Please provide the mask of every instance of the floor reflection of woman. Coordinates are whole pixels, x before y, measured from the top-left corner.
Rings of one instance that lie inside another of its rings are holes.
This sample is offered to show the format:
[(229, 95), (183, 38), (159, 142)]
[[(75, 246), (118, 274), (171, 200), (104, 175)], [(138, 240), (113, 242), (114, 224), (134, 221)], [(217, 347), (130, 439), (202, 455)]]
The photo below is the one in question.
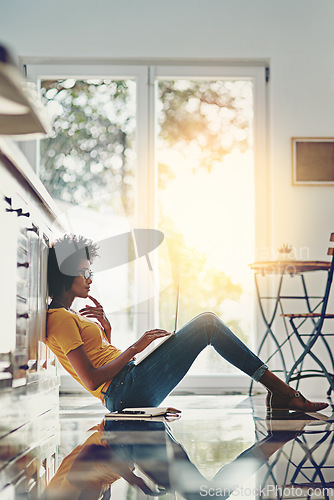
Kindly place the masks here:
[[(195, 464), (191, 462), (186, 451), (180, 443), (176, 441), (168, 425), (163, 422), (147, 421), (121, 421), (107, 420), (91, 429), (92, 433), (85, 443), (75, 448), (63, 461), (47, 487), (45, 496), (47, 500), (92, 500), (106, 497), (111, 485), (121, 477), (150, 497), (164, 495), (169, 492), (179, 492), (186, 500), (197, 500), (205, 496), (217, 498), (227, 498), (266, 462), (280, 448), (286, 443), (302, 433), (302, 429), (313, 418), (305, 416), (304, 421), (300, 415), (298, 420), (293, 421), (291, 430), (277, 431), (270, 429), (266, 437), (243, 452), (232, 462), (223, 466), (210, 481), (200, 473)], [(141, 471), (141, 477), (137, 475), (136, 469)]]
[[(122, 352), (111, 344), (111, 326), (100, 303), (89, 294), (92, 281), (91, 263), (97, 255), (97, 247), (91, 241), (81, 237), (66, 235), (49, 248), (48, 277), (49, 293), (52, 300), (49, 307), (48, 315), (46, 344), (55, 354), (64, 368), (92, 394), (100, 399), (110, 411), (120, 410), (125, 407), (158, 406), (183, 378), (198, 355), (206, 346), (211, 345), (227, 361), (266, 387), (268, 391), (266, 402), (268, 408), (309, 411), (317, 411), (328, 407), (327, 403), (311, 402), (272, 373), (268, 368), (215, 314), (206, 311), (190, 321), (139, 364), (135, 365), (133, 358), (156, 339), (170, 335), (166, 330), (155, 328), (144, 333), (137, 341)], [(76, 297), (92, 300), (92, 305), (87, 305), (77, 313), (70, 308)]]

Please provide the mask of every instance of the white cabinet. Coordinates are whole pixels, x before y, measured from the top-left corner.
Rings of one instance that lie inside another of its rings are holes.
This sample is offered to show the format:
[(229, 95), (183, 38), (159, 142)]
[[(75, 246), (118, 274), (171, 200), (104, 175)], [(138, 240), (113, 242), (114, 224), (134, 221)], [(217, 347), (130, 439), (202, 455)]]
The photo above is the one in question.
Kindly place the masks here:
[(0, 298), (1, 304), (0, 357), (0, 497), (12, 494), (12, 489), (8, 489), (9, 482), (14, 488), (15, 492), (29, 497), (28, 491), (31, 491), (31, 498), (41, 493), (46, 478), (38, 472), (44, 469), (49, 475), (50, 463), (55, 461), (58, 427), (59, 379), (54, 357), (43, 343), (46, 327), (47, 293), (47, 260), (49, 243), (61, 229), (57, 216), (57, 209), (34, 173), (12, 146), (8, 148), (0, 139), (0, 244), (1, 266)]

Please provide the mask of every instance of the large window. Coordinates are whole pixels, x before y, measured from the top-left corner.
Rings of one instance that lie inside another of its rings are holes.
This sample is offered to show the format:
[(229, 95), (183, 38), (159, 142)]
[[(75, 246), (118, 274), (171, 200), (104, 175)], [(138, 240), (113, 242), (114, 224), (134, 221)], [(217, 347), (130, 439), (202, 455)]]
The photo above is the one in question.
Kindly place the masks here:
[[(204, 309), (214, 311), (245, 341), (253, 348), (255, 331), (253, 281), (248, 265), (254, 258), (254, 248), (264, 243), (266, 222), (264, 216), (267, 201), (263, 195), (266, 191), (265, 150), (264, 68), (210, 67), (195, 67), (45, 66), (29, 65), (28, 76), (39, 81), (42, 97), (54, 121), (53, 134), (40, 142), (37, 167), (40, 176), (49, 191), (63, 209), (70, 230), (100, 240), (140, 228), (156, 228), (164, 233), (164, 242), (148, 262), (148, 257), (139, 255), (123, 265), (96, 274), (94, 291), (104, 304), (114, 326), (114, 343), (123, 348), (144, 331), (158, 324), (163, 328), (172, 329), (177, 282), (181, 283), (180, 326)], [(219, 376), (232, 370), (213, 350), (207, 349), (192, 367), (192, 374)]]

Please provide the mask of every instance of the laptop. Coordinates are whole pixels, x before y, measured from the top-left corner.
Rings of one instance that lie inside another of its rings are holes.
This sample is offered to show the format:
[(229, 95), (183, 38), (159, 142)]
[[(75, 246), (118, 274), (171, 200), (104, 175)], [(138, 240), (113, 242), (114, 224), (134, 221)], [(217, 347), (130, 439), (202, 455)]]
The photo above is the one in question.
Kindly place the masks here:
[[(180, 293), (180, 285), (179, 283), (177, 287), (176, 302), (176, 308), (175, 317), (174, 330), (170, 335), (160, 338), (160, 342), (152, 348), (142, 357), (138, 360), (135, 360), (135, 364), (138, 365), (145, 359), (153, 352), (158, 348), (167, 340), (172, 336), (174, 336), (177, 330), (178, 322), (179, 305)], [(150, 346), (146, 347), (149, 348)]]

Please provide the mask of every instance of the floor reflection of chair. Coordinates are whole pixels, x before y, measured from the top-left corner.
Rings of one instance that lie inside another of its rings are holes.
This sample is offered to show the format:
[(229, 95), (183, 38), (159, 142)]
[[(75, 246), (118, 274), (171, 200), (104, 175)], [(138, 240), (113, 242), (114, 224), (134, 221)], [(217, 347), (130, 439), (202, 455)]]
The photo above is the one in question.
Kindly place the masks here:
[[(313, 489), (319, 488), (325, 492), (324, 498), (329, 497), (325, 489), (334, 487), (334, 464), (331, 465), (327, 462), (331, 455), (334, 441), (334, 436), (333, 431), (327, 428), (325, 431), (317, 431), (321, 438), (310, 447), (305, 434), (295, 440), (303, 450), (305, 455), (302, 461), (300, 461), (298, 465), (293, 463), (295, 470), (291, 478), (290, 483), (284, 486), (293, 485), (300, 488)], [(320, 460), (314, 457), (315, 454), (321, 446), (323, 456)], [(316, 434), (317, 430), (313, 432)]]
[[(320, 312), (315, 312), (288, 314), (281, 314), (285, 318), (289, 318), (290, 323), (295, 337), (297, 338), (303, 349), (302, 353), (294, 362), (286, 377), (286, 382), (297, 381), (297, 389), (300, 379), (308, 377), (325, 377), (329, 384), (329, 389), (327, 393), (329, 396), (334, 388), (334, 359), (331, 348), (326, 337), (333, 337), (334, 333), (324, 332), (323, 329), (325, 320), (330, 319), (334, 319), (334, 314), (327, 313), (327, 308), (333, 279), (334, 263), (334, 248), (328, 248), (328, 255), (332, 255), (332, 259), (325, 288), (324, 298), (322, 302)], [(311, 350), (319, 338), (324, 346), (331, 364), (328, 370), (323, 361)], [(303, 366), (307, 356), (311, 357), (319, 369), (304, 369)], [(311, 321), (310, 332), (304, 332), (304, 328), (309, 324), (309, 320)], [(330, 241), (334, 242), (334, 233), (331, 233)], [(308, 337), (305, 342), (303, 337)], [(299, 332), (303, 329), (303, 333)], [(299, 324), (296, 323), (300, 320)]]
[[(258, 490), (264, 492), (259, 498), (268, 498), (268, 490), (279, 500), (295, 497), (311, 498), (315, 493), (318, 500), (328, 500), (334, 496), (330, 492), (334, 490), (334, 463), (332, 451), (334, 440), (334, 433), (332, 425), (332, 421), (328, 423), (315, 420), (292, 441), (283, 446), (267, 464), (267, 469), (263, 471)], [(257, 439), (261, 439), (267, 431), (268, 421), (258, 419), (255, 420)], [(320, 427), (310, 427), (315, 424)]]

